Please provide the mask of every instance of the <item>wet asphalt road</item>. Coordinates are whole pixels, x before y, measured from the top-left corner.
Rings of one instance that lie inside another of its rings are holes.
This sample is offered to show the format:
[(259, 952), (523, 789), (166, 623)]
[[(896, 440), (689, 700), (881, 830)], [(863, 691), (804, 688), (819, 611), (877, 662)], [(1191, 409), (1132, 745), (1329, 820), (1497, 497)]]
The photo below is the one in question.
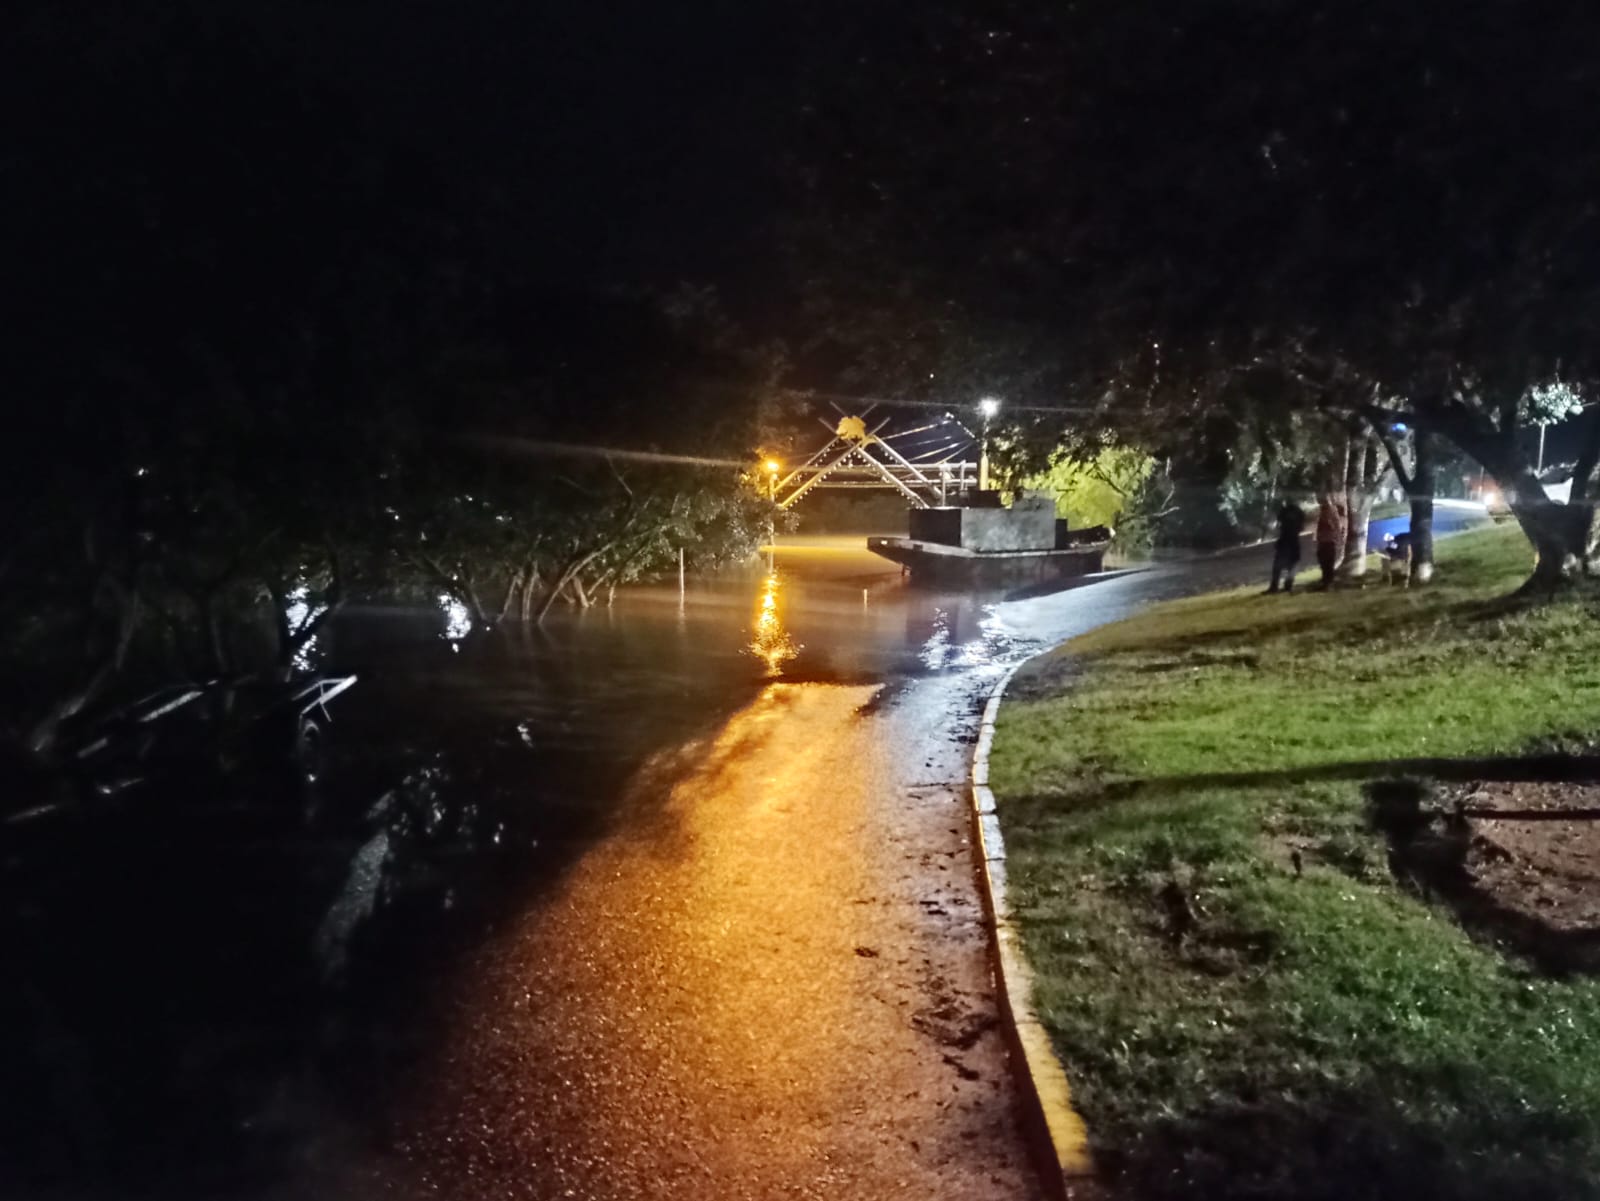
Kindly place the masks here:
[[(432, 1050), (397, 1091), (381, 1154), (345, 1159), (323, 1184), (338, 1195), (540, 1198), (1027, 1198), (1042, 1192), (1019, 1132), (1019, 1104), (1002, 1040), (968, 838), (965, 778), (978, 712), (1005, 666), (1057, 640), (1126, 615), (1149, 601), (1256, 578), (1265, 549), (1149, 570), (1035, 599), (905, 607), (897, 578), (864, 552), (825, 543), (781, 553), (776, 566), (793, 593), (765, 607), (800, 654), (712, 735), (658, 754), (634, 777), (618, 822), (549, 888), (472, 952), (443, 989)], [(872, 683), (791, 682), (794, 667), (859, 643), (875, 629), (892, 629), (901, 666)], [(754, 649), (765, 647), (757, 600)]]

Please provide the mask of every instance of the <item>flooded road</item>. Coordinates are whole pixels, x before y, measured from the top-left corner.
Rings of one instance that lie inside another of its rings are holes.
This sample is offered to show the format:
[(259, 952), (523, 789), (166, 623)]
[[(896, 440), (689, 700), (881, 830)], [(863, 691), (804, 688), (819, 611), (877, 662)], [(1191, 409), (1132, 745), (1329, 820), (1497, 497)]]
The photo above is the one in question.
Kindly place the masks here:
[[(437, 1038), (417, 1063), (371, 1160), (338, 1163), (331, 1192), (474, 1197), (1037, 1197), (1001, 1036), (968, 846), (966, 760), (984, 695), (1008, 664), (1059, 638), (1125, 614), (1141, 603), (1258, 572), (1260, 554), (1132, 575), (1021, 602), (913, 592), (851, 539), (782, 547), (722, 630), (705, 617), (729, 599), (721, 589), (686, 601), (682, 633), (702, 654), (733, 646), (764, 676), (750, 699), (697, 739), (664, 743), (625, 784), (626, 798), (607, 832), (585, 847), (555, 884), (464, 956), (433, 1010)], [(643, 596), (619, 620), (642, 620), (671, 598)]]
[(395, 1141), (410, 1162), (398, 1172), (438, 1195), (637, 1198), (1027, 1196), (1032, 1186), (1010, 1127), (1007, 1085), (994, 1051), (974, 1044), (994, 1039), (975, 902), (961, 855), (962, 812), (942, 788), (910, 790), (875, 720), (860, 713), (875, 691), (869, 686), (772, 683), (695, 752), (698, 764), (659, 807), (587, 854), (545, 903), (480, 950), (452, 998), (440, 1054), (422, 1075), (422, 1106), (401, 1119)]
[(542, 632), (472, 632), (459, 611), (353, 614), (317, 652), (363, 680), (333, 714), (341, 757), (292, 824), (221, 805), (207, 823), (143, 812), (101, 832), (28, 852), (42, 870), (6, 929), (21, 986), (5, 996), (9, 1137), (0, 1150), (7, 1195), (362, 1197), (1035, 1197), (1000, 1035), (967, 839), (965, 769), (983, 697), (1009, 663), (1156, 599), (1262, 577), (1267, 548), (1152, 569), (1029, 600), (918, 593), (852, 538), (781, 545), (763, 570), (712, 584), (635, 591), (611, 608), (561, 616)]

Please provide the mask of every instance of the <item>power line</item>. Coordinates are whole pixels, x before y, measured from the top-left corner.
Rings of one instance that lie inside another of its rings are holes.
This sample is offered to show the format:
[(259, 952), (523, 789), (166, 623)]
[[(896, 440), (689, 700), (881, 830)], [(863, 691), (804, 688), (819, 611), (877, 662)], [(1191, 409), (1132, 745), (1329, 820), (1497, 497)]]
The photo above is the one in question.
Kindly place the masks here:
[(746, 468), (751, 460), (696, 456), (585, 444), (574, 444), (512, 436), (511, 435), (462, 435), (461, 441), (489, 450), (539, 456), (600, 459), (696, 466)]

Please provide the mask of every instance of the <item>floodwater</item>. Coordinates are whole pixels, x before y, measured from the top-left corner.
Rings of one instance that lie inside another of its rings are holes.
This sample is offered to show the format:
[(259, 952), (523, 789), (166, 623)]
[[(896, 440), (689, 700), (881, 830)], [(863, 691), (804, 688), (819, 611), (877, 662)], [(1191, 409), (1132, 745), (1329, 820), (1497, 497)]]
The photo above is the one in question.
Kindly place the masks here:
[(556, 615), (543, 631), (477, 632), (450, 606), (350, 613), (330, 629), (314, 653), (362, 681), (331, 707), (334, 754), (313, 788), (268, 808), (223, 795), (42, 828), (6, 844), (4, 953), (11, 982), (0, 1001), (0, 1195), (32, 1197), (1029, 1197), (1037, 1195), (1001, 1040), (967, 841), (965, 770), (982, 698), (1009, 663), (1156, 599), (1264, 576), (1268, 547), (1149, 569), (1031, 599), (918, 593), (853, 537), (781, 544), (758, 569), (711, 583), (634, 589), (609, 608)]

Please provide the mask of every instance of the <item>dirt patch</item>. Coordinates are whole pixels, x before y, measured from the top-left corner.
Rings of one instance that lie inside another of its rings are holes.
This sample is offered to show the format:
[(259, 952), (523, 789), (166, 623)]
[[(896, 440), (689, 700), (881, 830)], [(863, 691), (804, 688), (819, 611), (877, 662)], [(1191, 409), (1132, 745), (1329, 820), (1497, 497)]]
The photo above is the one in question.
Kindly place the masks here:
[(1600, 973), (1600, 783), (1529, 781), (1486, 781), (1440, 787), (1430, 803), (1421, 803), (1398, 821), (1392, 804), (1384, 821), (1391, 840), (1390, 867), (1400, 879), (1451, 904), (1468, 928), (1531, 960), (1550, 974)]
[(1077, 656), (1060, 651), (1034, 657), (1023, 664), (1014, 675), (1007, 687), (1007, 702), (1048, 701), (1065, 691), (1074, 678), (1081, 672), (1082, 662)]
[[(1505, 906), (1556, 931), (1575, 932), (1600, 928), (1600, 811), (1600, 784), (1582, 784), (1493, 782), (1462, 790), (1455, 799), (1463, 805), (1473, 834), (1466, 849), (1466, 868), (1478, 885)], [(1486, 810), (1508, 811), (1513, 815), (1502, 820), (1485, 815)], [(1561, 815), (1584, 810), (1584, 817), (1563, 820)]]

